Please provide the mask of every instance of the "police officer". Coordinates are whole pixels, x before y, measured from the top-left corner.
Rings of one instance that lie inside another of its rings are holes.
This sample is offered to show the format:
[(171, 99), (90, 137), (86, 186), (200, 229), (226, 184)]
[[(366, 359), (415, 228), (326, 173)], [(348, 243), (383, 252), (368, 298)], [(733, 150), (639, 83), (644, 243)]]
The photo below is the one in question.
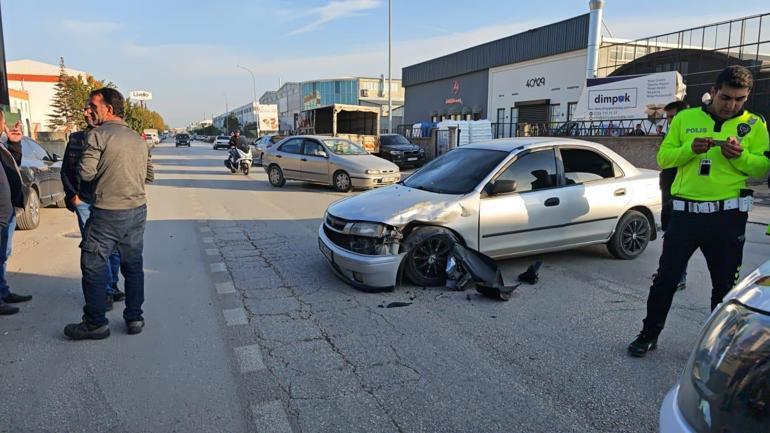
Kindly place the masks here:
[(749, 70), (741, 66), (730, 66), (721, 72), (711, 90), (711, 102), (703, 107), (684, 110), (675, 117), (657, 155), (658, 162), (662, 169), (677, 167), (677, 175), (671, 188), (673, 210), (664, 241), (657, 274), (650, 289), (642, 331), (628, 347), (628, 351), (632, 356), (641, 357), (657, 346), (658, 336), (662, 330), (680, 279), (692, 254), (699, 248), (706, 258), (712, 281), (711, 309), (715, 308), (736, 282), (742, 260), (746, 224), (751, 202), (750, 191), (745, 189), (747, 177), (764, 177), (770, 169), (770, 160), (763, 155), (770, 147), (766, 122), (762, 116), (742, 109), (754, 84)]
[[(672, 202), (671, 189), (677, 173), (677, 167), (673, 167), (661, 170), (659, 178), (659, 184), (661, 191), (661, 199), (662, 203), (661, 216), (661, 225), (663, 232), (667, 231), (672, 211)], [(686, 102), (682, 101), (673, 101), (665, 106), (664, 110), (669, 127), (675, 116), (682, 111), (689, 108)], [(680, 291), (686, 288), (686, 268), (679, 282), (677, 287)]]

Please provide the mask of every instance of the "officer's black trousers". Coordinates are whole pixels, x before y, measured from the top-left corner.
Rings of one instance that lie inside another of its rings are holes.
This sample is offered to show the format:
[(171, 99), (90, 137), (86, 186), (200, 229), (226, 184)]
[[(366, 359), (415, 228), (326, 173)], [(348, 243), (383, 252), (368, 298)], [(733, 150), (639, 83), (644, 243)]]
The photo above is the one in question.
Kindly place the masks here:
[(705, 257), (710, 272), (712, 283), (711, 306), (712, 310), (721, 302), (723, 298), (736, 282), (742, 261), (746, 226), (748, 214), (737, 210), (732, 210), (709, 214), (696, 214), (674, 211), (664, 238), (663, 247), (658, 270), (651, 287), (647, 303), (647, 315), (643, 323), (643, 332), (656, 337), (662, 330), (680, 279), (693, 253), (699, 248)]

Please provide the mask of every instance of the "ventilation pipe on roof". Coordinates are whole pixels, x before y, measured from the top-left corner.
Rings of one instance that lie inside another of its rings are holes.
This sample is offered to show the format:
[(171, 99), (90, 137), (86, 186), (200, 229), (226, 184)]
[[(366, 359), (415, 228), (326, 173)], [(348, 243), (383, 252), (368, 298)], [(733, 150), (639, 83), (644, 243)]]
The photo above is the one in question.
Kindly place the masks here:
[(589, 3), (590, 10), (589, 29), (587, 48), (587, 58), (586, 79), (596, 78), (597, 74), (599, 54), (599, 50), (601, 45), (601, 41), (603, 16), (604, 0), (591, 0)]

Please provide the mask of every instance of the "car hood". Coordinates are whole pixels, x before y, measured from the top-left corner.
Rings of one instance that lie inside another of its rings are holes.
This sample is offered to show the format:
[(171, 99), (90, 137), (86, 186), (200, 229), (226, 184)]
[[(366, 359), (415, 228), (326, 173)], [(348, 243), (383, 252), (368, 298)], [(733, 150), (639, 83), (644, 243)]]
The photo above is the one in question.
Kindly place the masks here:
[(333, 155), (333, 162), (341, 166), (348, 167), (358, 172), (363, 173), (367, 170), (379, 170), (392, 171), (398, 173), (400, 169), (396, 165), (382, 158), (369, 154), (365, 155)]
[(462, 196), (435, 193), (411, 188), (399, 184), (374, 190), (332, 204), (328, 209), (329, 213), (339, 218), (356, 221), (380, 222), (396, 227), (401, 227), (411, 222), (416, 221), (430, 222), (435, 224), (448, 222), (462, 216), (468, 216), (469, 212), (461, 205)]
[(381, 149), (386, 150), (409, 151), (415, 151), (420, 149), (420, 147), (416, 145), (410, 144), (398, 144), (396, 145), (385, 145), (381, 146)]

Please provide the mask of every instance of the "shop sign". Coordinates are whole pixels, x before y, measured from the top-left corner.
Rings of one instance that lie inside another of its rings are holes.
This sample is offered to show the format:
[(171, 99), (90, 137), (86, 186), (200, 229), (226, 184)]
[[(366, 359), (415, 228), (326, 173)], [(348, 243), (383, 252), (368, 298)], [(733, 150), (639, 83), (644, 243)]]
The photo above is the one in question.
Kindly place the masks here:
[(546, 81), (545, 77), (536, 77), (530, 79), (526, 81), (526, 87), (530, 88), (535, 87), (540, 87), (545, 86), (546, 82)]
[(461, 98), (449, 98), (445, 100), (445, 103), (448, 105), (457, 104), (461, 104), (463, 103)]

